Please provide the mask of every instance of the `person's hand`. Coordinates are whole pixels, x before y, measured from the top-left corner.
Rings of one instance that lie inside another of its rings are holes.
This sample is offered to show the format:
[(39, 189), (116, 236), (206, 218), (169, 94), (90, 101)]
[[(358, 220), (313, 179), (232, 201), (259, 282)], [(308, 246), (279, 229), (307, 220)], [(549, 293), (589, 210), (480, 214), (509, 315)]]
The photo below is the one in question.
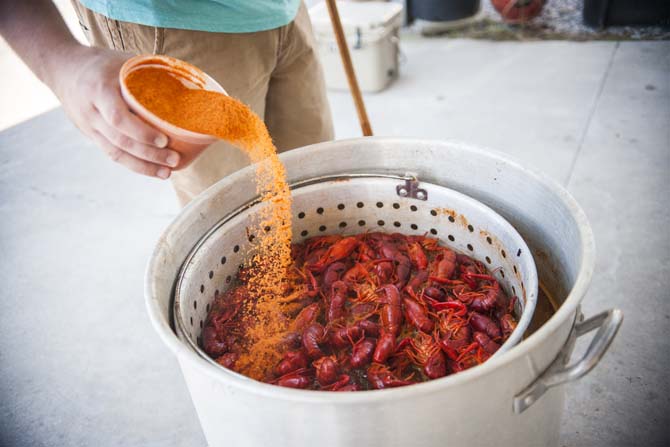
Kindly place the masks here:
[(110, 50), (82, 46), (75, 51), (63, 56), (50, 75), (50, 87), (59, 98), (66, 113), (79, 129), (94, 141), (111, 159), (140, 174), (166, 179), (170, 176), (172, 167), (179, 163), (179, 153), (167, 148), (168, 140), (167, 136), (143, 121), (131, 112), (121, 96), (118, 78), (120, 68), (130, 55)]

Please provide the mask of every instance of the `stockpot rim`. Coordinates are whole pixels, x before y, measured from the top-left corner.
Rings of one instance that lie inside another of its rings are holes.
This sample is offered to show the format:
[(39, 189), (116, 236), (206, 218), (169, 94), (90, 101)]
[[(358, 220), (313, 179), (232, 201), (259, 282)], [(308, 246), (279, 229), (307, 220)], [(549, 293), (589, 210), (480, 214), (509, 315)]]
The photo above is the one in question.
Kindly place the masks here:
[(576, 222), (581, 240), (581, 265), (573, 286), (556, 313), (534, 333), (514, 346), (508, 351), (480, 365), (447, 377), (404, 387), (348, 393), (340, 393), (286, 388), (261, 382), (215, 367), (186, 346), (178, 337), (163, 314), (159, 300), (155, 297), (154, 282), (161, 267), (162, 252), (169, 234), (186, 222), (192, 210), (205, 204), (213, 193), (218, 193), (223, 183), (232, 183), (248, 174), (253, 166), (246, 167), (222, 179), (192, 200), (162, 233), (150, 258), (145, 271), (145, 300), (151, 323), (163, 341), (177, 357), (180, 363), (184, 362), (209, 378), (257, 395), (274, 399), (315, 404), (343, 405), (389, 401), (437, 392), (454, 387), (494, 372), (497, 368), (524, 357), (575, 313), (590, 284), (595, 265), (595, 243), (592, 231), (586, 215), (571, 194), (556, 181), (531, 169), (526, 168), (509, 156), (498, 151), (451, 140), (434, 140), (405, 137), (364, 137), (325, 142), (294, 149), (279, 155), (285, 164), (309, 151), (360, 144), (390, 144), (438, 146), (477, 153), (522, 171), (555, 194), (568, 208)]

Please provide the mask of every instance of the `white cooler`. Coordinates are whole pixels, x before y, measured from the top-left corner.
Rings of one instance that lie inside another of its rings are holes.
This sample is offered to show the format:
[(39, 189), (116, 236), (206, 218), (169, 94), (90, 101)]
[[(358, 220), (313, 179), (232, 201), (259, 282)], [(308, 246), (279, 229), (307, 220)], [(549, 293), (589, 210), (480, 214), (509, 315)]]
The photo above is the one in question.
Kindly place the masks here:
[[(361, 90), (365, 92), (377, 92), (387, 87), (398, 74), (399, 39), (398, 35), (402, 20), (403, 5), (397, 3), (379, 2), (344, 2), (338, 1), (337, 4), (354, 68)], [(324, 69), (327, 88), (337, 90), (347, 90), (348, 85), (326, 4), (322, 2), (312, 7), (309, 11), (318, 45), (320, 57)]]

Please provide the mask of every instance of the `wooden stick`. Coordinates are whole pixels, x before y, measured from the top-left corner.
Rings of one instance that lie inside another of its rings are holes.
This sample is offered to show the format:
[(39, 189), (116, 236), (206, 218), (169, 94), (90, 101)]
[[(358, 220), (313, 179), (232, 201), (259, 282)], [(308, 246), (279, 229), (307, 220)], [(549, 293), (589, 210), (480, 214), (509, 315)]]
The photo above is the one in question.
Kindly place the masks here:
[(326, 0), (328, 10), (346, 75), (352, 96), (354, 101), (362, 131), (364, 136), (373, 136), (372, 131), (356, 76), (354, 70), (339, 14), (336, 4), (336, 0)]

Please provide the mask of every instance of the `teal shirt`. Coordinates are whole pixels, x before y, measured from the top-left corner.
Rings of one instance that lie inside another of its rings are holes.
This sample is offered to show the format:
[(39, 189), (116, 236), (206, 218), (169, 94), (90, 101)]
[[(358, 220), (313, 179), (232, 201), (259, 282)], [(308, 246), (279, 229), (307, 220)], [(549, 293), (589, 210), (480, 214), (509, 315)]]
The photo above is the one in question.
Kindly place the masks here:
[(277, 28), (286, 25), (295, 18), (301, 0), (108, 0), (79, 0), (85, 7), (112, 19), (150, 26), (214, 32), (237, 33), (255, 32)]

